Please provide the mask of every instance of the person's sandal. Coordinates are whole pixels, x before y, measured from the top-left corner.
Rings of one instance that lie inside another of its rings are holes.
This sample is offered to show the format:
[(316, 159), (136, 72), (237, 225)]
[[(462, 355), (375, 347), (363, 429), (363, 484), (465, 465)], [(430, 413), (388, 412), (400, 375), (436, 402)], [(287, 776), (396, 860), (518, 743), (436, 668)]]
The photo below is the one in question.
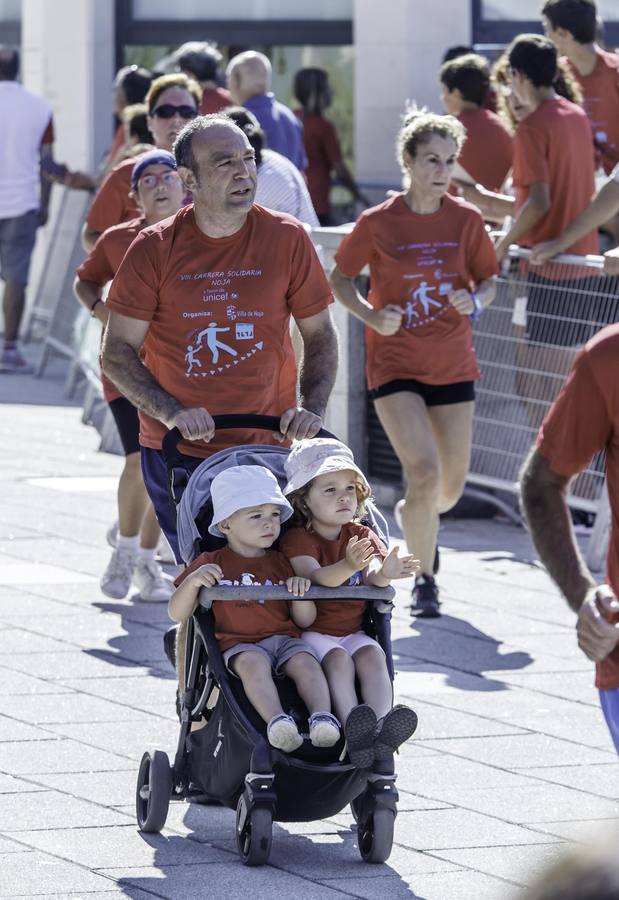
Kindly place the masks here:
[(379, 730), (374, 747), (376, 758), (382, 760), (391, 757), (403, 743), (410, 738), (417, 728), (418, 720), (417, 714), (411, 709), (403, 705), (395, 705), (379, 723)]
[(340, 725), (337, 719), (330, 712), (314, 712), (309, 719), (309, 736), (311, 743), (314, 747), (328, 748), (333, 746), (337, 743), (341, 736)]
[(373, 765), (375, 756), (374, 745), (377, 723), (377, 718), (373, 709), (366, 704), (360, 704), (352, 709), (347, 718), (344, 729), (350, 762), (357, 768), (369, 768)]
[(273, 717), (269, 722), (266, 729), (268, 742), (275, 748), (287, 753), (292, 752), (300, 747), (303, 743), (303, 739), (298, 730), (296, 724), (292, 718), (284, 713), (282, 713)]

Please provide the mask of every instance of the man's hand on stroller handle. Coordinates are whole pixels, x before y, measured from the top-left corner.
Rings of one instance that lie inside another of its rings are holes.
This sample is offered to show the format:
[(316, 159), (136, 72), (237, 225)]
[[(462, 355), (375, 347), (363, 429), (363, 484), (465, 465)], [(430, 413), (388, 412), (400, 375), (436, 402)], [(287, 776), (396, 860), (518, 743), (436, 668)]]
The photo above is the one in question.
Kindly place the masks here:
[(300, 440), (306, 438), (313, 438), (318, 434), (322, 427), (322, 418), (317, 414), (307, 409), (300, 407), (293, 407), (284, 411), (280, 418), (280, 431), (274, 433), (275, 439), (282, 443), (285, 440)]
[(183, 438), (189, 440), (203, 440), (208, 442), (213, 438), (215, 431), (215, 424), (211, 416), (205, 408), (180, 408), (166, 424), (171, 429), (177, 426)]

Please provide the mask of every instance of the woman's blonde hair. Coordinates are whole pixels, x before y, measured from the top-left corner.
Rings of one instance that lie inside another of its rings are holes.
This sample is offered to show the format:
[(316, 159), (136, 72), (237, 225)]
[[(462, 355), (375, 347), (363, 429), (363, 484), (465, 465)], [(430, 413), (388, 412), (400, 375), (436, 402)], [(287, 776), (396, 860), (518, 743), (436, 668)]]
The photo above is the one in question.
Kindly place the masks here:
[(441, 115), (429, 112), (424, 108), (411, 107), (404, 114), (401, 127), (396, 140), (396, 155), (402, 170), (406, 173), (404, 158), (404, 151), (414, 159), (420, 145), (428, 142), (435, 135), (444, 138), (451, 139), (455, 142), (458, 154), (461, 150), (466, 138), (466, 130), (459, 120), (450, 115)]
[[(288, 495), (288, 499), (292, 506), (294, 511), (292, 522), (292, 527), (305, 527), (308, 531), (312, 526), (312, 516), (306, 499), (309, 492), (315, 479), (311, 479), (307, 484)], [(357, 498), (357, 507), (352, 521), (361, 522), (367, 514), (366, 503), (371, 497), (370, 489), (360, 479), (355, 482)]]

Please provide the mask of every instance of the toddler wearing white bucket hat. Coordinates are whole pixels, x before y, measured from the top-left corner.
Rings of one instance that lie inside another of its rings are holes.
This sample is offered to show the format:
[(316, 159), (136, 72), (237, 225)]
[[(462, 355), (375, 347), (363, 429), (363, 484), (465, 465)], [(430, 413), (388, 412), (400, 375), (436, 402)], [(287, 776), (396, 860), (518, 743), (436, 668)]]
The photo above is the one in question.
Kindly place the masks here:
[[(292, 678), (309, 712), (309, 739), (314, 747), (331, 747), (340, 739), (339, 723), (330, 712), (331, 705), (328, 685), (314, 651), (300, 639), (300, 629), (313, 621), (314, 604), (304, 600), (289, 601), (269, 599), (265, 597), (255, 600), (214, 601), (212, 605), (216, 637), (227, 669), (241, 679), (247, 697), (267, 725), (267, 738), (272, 746), (285, 752), (292, 752), (301, 746), (303, 739), (293, 718), (284, 712), (272, 676), (272, 670)], [(227, 545), (222, 549), (201, 554), (176, 581), (177, 589), (169, 602), (169, 614), (174, 620), (184, 622), (196, 611), (200, 589), (221, 583), (231, 585), (286, 585), (293, 596), (301, 598), (310, 586), (309, 580), (296, 576), (283, 554), (269, 549), (279, 536), (281, 523), (289, 518), (293, 511), (273, 474), (262, 466), (243, 465), (231, 467), (217, 474), (211, 484), (213, 518), (208, 530), (212, 534), (226, 539)]]
[[(287, 531), (280, 543), (280, 549), (289, 559), (295, 572), (324, 587), (366, 585), (386, 587), (392, 579), (413, 576), (419, 569), (419, 561), (409, 555), (399, 556), (398, 548), (389, 551), (374, 532), (360, 522), (370, 490), (367, 480), (357, 465), (349, 448), (335, 439), (304, 439), (293, 446), (285, 465), (288, 482), (284, 490), (303, 524)], [(415, 730), (418, 718), (412, 709), (399, 705), (392, 708), (392, 687), (382, 647), (364, 631), (363, 622), (367, 604), (364, 600), (339, 600), (320, 601), (310, 628), (303, 631), (302, 639), (310, 645), (323, 665), (338, 719), (344, 724), (349, 760), (357, 767), (371, 767), (375, 760), (388, 758)], [(357, 696), (355, 680), (359, 682), (362, 703)]]

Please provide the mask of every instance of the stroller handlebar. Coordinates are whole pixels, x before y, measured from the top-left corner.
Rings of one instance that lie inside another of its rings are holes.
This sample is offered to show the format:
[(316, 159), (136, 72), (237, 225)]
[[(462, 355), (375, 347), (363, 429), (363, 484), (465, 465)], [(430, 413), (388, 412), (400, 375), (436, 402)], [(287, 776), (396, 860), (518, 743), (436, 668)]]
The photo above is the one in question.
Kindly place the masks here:
[[(276, 416), (271, 416), (252, 414), (226, 414), (213, 416), (215, 430), (232, 429), (264, 430), (275, 432), (279, 431), (280, 418)], [(164, 458), (172, 460), (177, 454), (178, 444), (184, 439), (179, 429), (175, 427), (167, 432), (162, 441), (162, 447)], [(322, 428), (316, 436), (330, 438), (335, 437), (328, 431)]]
[(352, 600), (379, 601), (388, 603), (395, 598), (395, 591), (393, 587), (380, 588), (368, 586), (361, 586), (330, 588), (312, 586), (303, 598), (295, 598), (284, 585), (271, 586), (257, 585), (218, 585), (211, 588), (202, 587), (198, 595), (200, 606), (208, 609), (214, 601), (263, 600), (285, 600), (306, 599), (314, 601)]

